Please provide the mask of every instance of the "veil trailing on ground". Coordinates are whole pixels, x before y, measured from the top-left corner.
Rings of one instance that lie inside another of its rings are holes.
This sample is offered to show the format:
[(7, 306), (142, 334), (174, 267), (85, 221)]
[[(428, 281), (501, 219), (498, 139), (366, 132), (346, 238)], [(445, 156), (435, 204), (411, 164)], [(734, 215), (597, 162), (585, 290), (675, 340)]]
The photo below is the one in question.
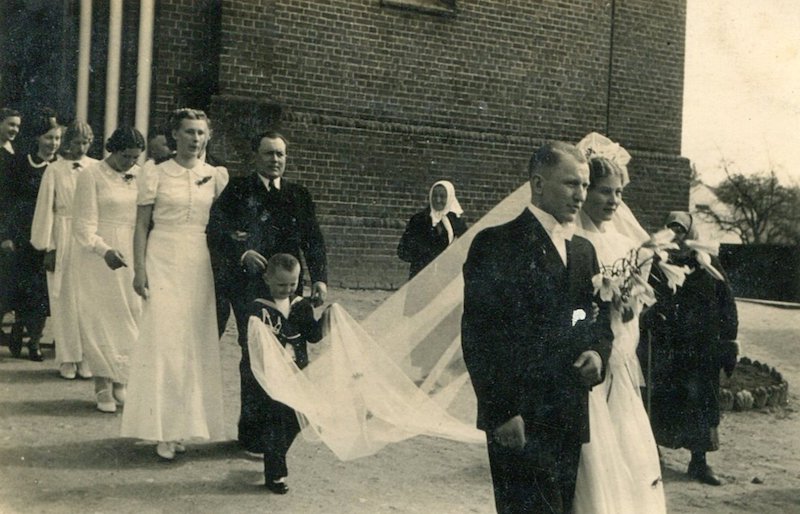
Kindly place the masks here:
[(460, 326), (463, 301), (462, 267), (473, 237), (484, 228), (511, 220), (530, 202), (530, 194), (527, 182), (505, 199), (452, 244), (429, 265), (396, 292), (359, 324), (338, 305), (332, 305), (327, 314), (326, 334), (317, 357), (302, 371), (298, 369), (267, 327), (254, 318), (249, 321), (248, 338), (252, 369), (257, 380), (270, 396), (299, 411), (304, 437), (323, 441), (342, 461), (374, 454), (388, 444), (419, 435), (426, 435), (473, 443), (485, 443), (485, 436), (475, 428), (476, 401), (461, 353)]
[[(305, 438), (322, 440), (342, 461), (374, 454), (387, 444), (419, 435), (428, 435), (466, 442), (485, 442), (483, 434), (475, 429), (476, 401), (461, 351), (461, 317), (463, 309), (463, 265), (473, 238), (482, 230), (515, 219), (530, 202), (530, 190), (527, 181), (497, 205), (420, 272), (392, 295), (359, 324), (336, 304), (329, 311), (328, 329), (318, 355), (304, 371), (298, 370), (286, 356), (274, 336), (255, 320), (251, 320), (249, 330), (250, 355), (254, 375), (269, 395), (299, 411)], [(615, 216), (614, 227), (638, 243), (649, 238), (627, 206), (622, 203)]]

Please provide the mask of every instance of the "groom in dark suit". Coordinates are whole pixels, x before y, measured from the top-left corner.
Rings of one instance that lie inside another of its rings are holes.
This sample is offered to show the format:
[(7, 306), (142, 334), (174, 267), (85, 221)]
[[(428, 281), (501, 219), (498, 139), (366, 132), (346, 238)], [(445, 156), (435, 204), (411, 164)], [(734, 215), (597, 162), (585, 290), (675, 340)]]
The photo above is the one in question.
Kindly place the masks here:
[(473, 240), (464, 269), (465, 291), (462, 324), (463, 355), (478, 399), (478, 428), (486, 432), (497, 513), (568, 513), (572, 507), (581, 445), (589, 440), (588, 391), (602, 381), (613, 339), (608, 320), (608, 308), (593, 296), (592, 276), (599, 272), (596, 256), (590, 241), (572, 235), (574, 220), (586, 196), (590, 173), (584, 157), (571, 145), (555, 141), (544, 145), (533, 154), (529, 166), (531, 205), (511, 222), (483, 230)]
[[(258, 442), (261, 432), (258, 398), (262, 395), (260, 387), (252, 374), (247, 346), (247, 330), (249, 307), (254, 299), (267, 295), (262, 277), (268, 259), (274, 254), (285, 253), (293, 255), (300, 261), (304, 256), (311, 280), (311, 301), (316, 304), (323, 303), (327, 294), (327, 263), (324, 239), (316, 218), (314, 202), (307, 189), (284, 178), (287, 155), (287, 141), (278, 132), (263, 132), (252, 140), (254, 174), (228, 185), (214, 205), (209, 226), (209, 245), (214, 263), (218, 321), (220, 334), (224, 330), (231, 306), (237, 323), (238, 341), (242, 349), (240, 367), (241, 389), (241, 413), (239, 423), (239, 441), (246, 450), (261, 453)], [(298, 285), (297, 295), (304, 293), (302, 277)]]

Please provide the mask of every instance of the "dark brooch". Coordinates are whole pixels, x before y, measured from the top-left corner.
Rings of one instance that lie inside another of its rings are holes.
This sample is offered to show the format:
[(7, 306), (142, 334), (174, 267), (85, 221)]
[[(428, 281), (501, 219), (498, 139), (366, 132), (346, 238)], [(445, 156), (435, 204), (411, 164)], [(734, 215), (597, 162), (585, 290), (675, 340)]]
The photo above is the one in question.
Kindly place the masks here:
[(212, 176), (205, 176), (195, 181), (196, 185), (201, 186), (206, 183), (209, 182), (212, 178)]
[(125, 173), (122, 177), (125, 182), (128, 183), (135, 179), (135, 175), (134, 175), (130, 173)]

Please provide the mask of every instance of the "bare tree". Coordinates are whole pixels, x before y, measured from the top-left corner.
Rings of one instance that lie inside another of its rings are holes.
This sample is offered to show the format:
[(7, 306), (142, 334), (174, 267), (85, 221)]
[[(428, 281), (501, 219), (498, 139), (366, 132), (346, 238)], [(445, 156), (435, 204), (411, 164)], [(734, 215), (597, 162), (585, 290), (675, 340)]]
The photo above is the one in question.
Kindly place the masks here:
[(697, 206), (698, 213), (715, 223), (724, 231), (731, 231), (737, 234), (744, 244), (800, 244), (800, 187), (782, 185), (776, 176), (774, 170), (747, 176), (739, 172), (732, 172), (730, 162), (723, 161), (721, 165), (726, 177), (721, 184), (712, 189), (721, 203), (728, 205), (729, 212), (725, 213), (713, 210), (708, 206)]

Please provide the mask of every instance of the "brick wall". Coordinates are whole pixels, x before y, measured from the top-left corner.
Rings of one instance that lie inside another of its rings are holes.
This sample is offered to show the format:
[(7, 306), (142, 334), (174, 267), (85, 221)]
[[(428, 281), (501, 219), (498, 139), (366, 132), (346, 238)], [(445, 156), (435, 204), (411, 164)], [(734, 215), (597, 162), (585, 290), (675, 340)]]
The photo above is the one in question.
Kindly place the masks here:
[[(546, 138), (577, 140), (590, 130), (608, 131), (634, 151), (628, 201), (647, 226), (655, 227), (666, 211), (687, 206), (689, 163), (678, 156), (680, 138), (685, 0), (662, 1), (656, 9), (648, 1), (615, 1), (613, 31), (611, 5), (599, 0), (570, 1), (484, 0), (456, 1), (456, 15), (444, 17), (380, 6), (380, 0), (301, 1), (297, 0), (222, 1), (218, 16), (220, 49), (210, 110), (216, 127), (212, 152), (228, 162), (234, 173), (247, 173), (247, 135), (271, 125), (280, 127), (291, 140), (287, 176), (307, 186), (314, 195), (329, 248), (331, 283), (361, 287), (397, 287), (407, 276), (407, 265), (395, 258), (396, 245), (407, 219), (424, 205), (429, 184), (439, 179), (453, 180), (469, 223), (474, 221), (525, 180), (525, 165), (534, 145)], [(206, 55), (196, 47), (216, 37), (194, 21), (186, 22), (188, 7), (177, 0), (160, 1), (156, 111), (174, 107), (184, 84), (200, 70), (213, 68), (216, 54)], [(200, 19), (214, 18), (213, 2), (204, 2)], [(612, 33), (614, 62), (610, 68)]]
[(616, 0), (611, 91), (609, 106), (609, 134), (628, 148), (676, 155), (680, 154), (682, 122), (683, 85), (683, 68), (685, 45), (686, 0), (653, 1), (649, 0)]
[(153, 58), (151, 125), (156, 126), (164, 123), (169, 112), (179, 107), (189, 106), (202, 109), (208, 109), (212, 95), (218, 93), (219, 67), (219, 43), (222, 0), (159, 0), (156, 4)]

